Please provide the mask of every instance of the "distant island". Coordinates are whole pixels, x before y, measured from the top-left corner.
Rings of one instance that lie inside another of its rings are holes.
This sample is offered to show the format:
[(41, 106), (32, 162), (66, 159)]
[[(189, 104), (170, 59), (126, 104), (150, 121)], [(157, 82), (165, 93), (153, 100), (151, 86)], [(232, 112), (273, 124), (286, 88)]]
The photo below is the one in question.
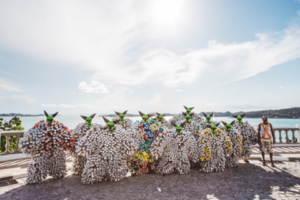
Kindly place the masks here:
[[(215, 113), (215, 117), (232, 117), (232, 115), (239, 115), (245, 113), (246, 113), (245, 119), (246, 118), (261, 118), (264, 114), (268, 116), (270, 118), (283, 118), (296, 119), (300, 118), (300, 107), (294, 107), (292, 108), (281, 109), (273, 110), (269, 110), (253, 111), (245, 112), (241, 111), (237, 112), (229, 112), (231, 111), (223, 112), (214, 112)], [(99, 115), (99, 117), (116, 117), (116, 114), (108, 114), (106, 115)], [(127, 117), (138, 117), (141, 115), (137, 114), (126, 114)], [(178, 114), (162, 113), (163, 114), (167, 116), (173, 116)], [(206, 112), (204, 113), (209, 114), (213, 112), (213, 111), (211, 112)], [(156, 117), (156, 113), (151, 113), (149, 114), (154, 114)], [(202, 114), (202, 113), (203, 112), (199, 113)]]
[(10, 113), (6, 114), (0, 114), (0, 117), (12, 117), (16, 116), (21, 117), (31, 117), (44, 116), (44, 114), (35, 114), (37, 115), (31, 114), (27, 114), (13, 113)]

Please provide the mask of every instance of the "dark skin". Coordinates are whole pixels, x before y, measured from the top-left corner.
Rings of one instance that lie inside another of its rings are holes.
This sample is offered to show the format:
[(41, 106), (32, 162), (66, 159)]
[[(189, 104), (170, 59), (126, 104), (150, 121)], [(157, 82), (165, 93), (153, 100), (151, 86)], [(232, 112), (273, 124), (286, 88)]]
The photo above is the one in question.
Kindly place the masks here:
[[(273, 124), (269, 123), (270, 128), (273, 140), (273, 144), (277, 143), (275, 141), (275, 137), (272, 125)], [(263, 123), (265, 126), (266, 127), (268, 123), (268, 117), (262, 117)], [(273, 166), (274, 166), (273, 161), (273, 153), (269, 153), (270, 158), (272, 165)], [(262, 152), (261, 153), (263, 160), (264, 166), (265, 164), (265, 154), (266, 153)], [(259, 135), (258, 139), (258, 143), (261, 147), (261, 140), (260, 135)], [(261, 134), (260, 133), (260, 132), (262, 128), (259, 124), (258, 129), (258, 134)]]

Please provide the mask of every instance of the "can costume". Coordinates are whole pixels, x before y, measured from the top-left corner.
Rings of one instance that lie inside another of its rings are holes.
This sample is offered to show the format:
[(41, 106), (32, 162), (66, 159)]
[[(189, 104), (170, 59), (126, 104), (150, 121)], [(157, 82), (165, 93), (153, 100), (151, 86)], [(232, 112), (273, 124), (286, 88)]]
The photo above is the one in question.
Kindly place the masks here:
[(92, 119), (95, 117), (96, 113), (88, 117), (86, 116), (81, 116), (85, 121), (85, 123), (81, 123), (77, 125), (75, 129), (73, 130), (71, 134), (75, 141), (75, 145), (70, 149), (70, 155), (74, 156), (73, 157), (72, 173), (75, 175), (81, 175), (83, 171), (86, 161), (86, 157), (79, 155), (76, 154), (76, 147), (79, 140), (87, 134), (87, 133), (93, 125), (92, 123)]
[(113, 119), (115, 120), (119, 120), (119, 121), (117, 125), (121, 125), (122, 127), (123, 128), (128, 129), (129, 127), (129, 130), (132, 126), (133, 122), (131, 119), (127, 118), (125, 118), (126, 113), (127, 115), (127, 110), (123, 112), (116, 112), (115, 110), (115, 112), (117, 115), (118, 116)]
[(58, 114), (58, 112), (52, 115), (48, 115), (47, 111), (43, 111), (48, 119), (39, 122), (32, 128), (29, 131), (25, 132), (24, 137), (20, 141), (19, 147), (25, 153), (31, 156), (31, 160), (27, 169), (26, 182), (30, 184), (36, 183), (40, 183), (46, 178), (48, 174), (54, 178), (61, 178), (65, 177), (67, 173), (66, 163), (66, 156), (65, 151), (71, 148), (75, 143), (67, 127), (57, 121), (54, 121), (54, 117)]
[(240, 156), (242, 152), (242, 138), (239, 134), (237, 130), (231, 126), (234, 124), (234, 121), (229, 124), (225, 122), (222, 122), (224, 126), (222, 129), (230, 139), (230, 140), (232, 144), (232, 153), (226, 159), (226, 167), (238, 167), (238, 161)]
[(237, 119), (233, 126), (236, 130), (237, 129), (242, 138), (242, 142), (243, 148), (240, 158), (247, 159), (247, 161), (250, 157), (252, 153), (251, 144), (252, 146), (253, 142), (257, 137), (256, 132), (254, 129), (247, 121), (243, 122), (243, 118), (245, 115), (245, 114), (237, 116), (236, 115), (232, 115)]
[(200, 165), (200, 169), (199, 171), (203, 172), (207, 172), (207, 173), (215, 171), (218, 172), (224, 171), (226, 162), (226, 157), (229, 157), (232, 152), (232, 144), (229, 137), (220, 129), (216, 127), (220, 124), (213, 125), (215, 124), (211, 125), (208, 125), (208, 128), (204, 129), (200, 135), (199, 138), (198, 145), (200, 160), (201, 160)]
[(203, 113), (203, 115), (205, 118), (205, 120), (202, 120), (200, 123), (200, 125), (203, 130), (207, 128), (209, 126), (219, 124), (219, 122), (213, 121), (212, 120), (212, 119), (214, 115), (214, 113), (209, 114), (211, 115)]
[(199, 159), (196, 139), (190, 134), (184, 131), (182, 127), (185, 124), (183, 123), (180, 125), (174, 124), (176, 131), (172, 130), (164, 131), (164, 133), (160, 133), (153, 143), (150, 150), (153, 157), (158, 160), (158, 164), (156, 168), (156, 173), (163, 175), (170, 174), (176, 172), (179, 174), (189, 174), (191, 165), (189, 160), (193, 160), (196, 163)]
[(81, 182), (84, 184), (92, 184), (107, 180), (112, 181), (119, 181), (123, 179), (126, 175), (129, 169), (127, 163), (128, 159), (133, 155), (136, 149), (132, 138), (128, 136), (125, 129), (124, 129), (114, 125), (118, 123), (118, 121), (110, 121), (104, 117), (103, 118), (107, 126), (95, 125), (90, 129), (90, 133), (85, 135), (84, 137), (80, 139), (76, 148), (76, 152), (80, 155), (88, 157), (81, 178)]
[[(142, 121), (138, 122), (136, 122), (133, 126), (135, 127), (136, 131), (136, 138), (138, 142), (138, 148), (134, 155), (132, 159), (130, 170), (130, 172), (134, 175), (136, 175), (144, 173), (148, 173), (150, 169), (154, 171), (155, 167), (154, 158), (152, 157), (150, 153), (150, 149), (151, 145), (154, 140), (155, 136), (155, 133), (154, 133), (157, 129), (155, 122), (151, 119), (149, 118), (153, 116), (154, 115), (146, 114), (145, 114), (139, 111), (140, 116), (142, 117)], [(164, 130), (160, 130), (156, 133), (158, 134)]]
[(169, 129), (172, 128), (172, 125), (165, 119), (164, 118), (166, 115), (161, 114), (157, 112), (156, 114), (158, 115), (154, 118), (153, 119), (155, 123), (155, 125), (156, 123), (158, 127), (161, 127), (165, 129)]

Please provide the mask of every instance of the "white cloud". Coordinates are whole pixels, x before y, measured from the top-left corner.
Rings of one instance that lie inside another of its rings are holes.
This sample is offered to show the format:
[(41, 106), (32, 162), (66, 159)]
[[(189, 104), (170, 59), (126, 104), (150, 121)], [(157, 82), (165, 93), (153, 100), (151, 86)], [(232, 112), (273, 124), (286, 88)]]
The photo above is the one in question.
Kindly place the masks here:
[(78, 87), (81, 92), (90, 93), (109, 93), (108, 89), (106, 88), (104, 84), (100, 83), (97, 81), (91, 81), (90, 85), (85, 82), (80, 82), (78, 86)]
[(3, 80), (0, 80), (0, 89), (1, 89), (12, 92), (20, 92), (22, 91), (18, 88), (12, 85), (13, 84)]
[(42, 107), (59, 108), (79, 108), (77, 107), (86, 108), (95, 108), (95, 107), (88, 104), (73, 104), (75, 105), (67, 104), (53, 104), (47, 103), (45, 104), (41, 104)]
[(72, 95), (76, 95), (76, 93), (71, 93)]
[(149, 102), (150, 105), (155, 105), (161, 102), (161, 95), (159, 94), (155, 94), (153, 99), (152, 97), (151, 100)]
[(133, 92), (131, 91), (128, 93), (133, 94)]
[(280, 86), (279, 89), (282, 89), (283, 87), (284, 86)]
[(213, 107), (217, 107), (221, 105), (220, 103), (209, 103), (205, 105), (208, 105), (206, 106)]
[(174, 91), (178, 92), (182, 92), (184, 90), (181, 89), (177, 89)]
[(24, 95), (12, 95), (11, 97), (15, 99), (17, 99), (26, 100), (28, 104), (29, 103), (31, 104), (36, 103), (36, 100), (30, 97), (28, 97)]

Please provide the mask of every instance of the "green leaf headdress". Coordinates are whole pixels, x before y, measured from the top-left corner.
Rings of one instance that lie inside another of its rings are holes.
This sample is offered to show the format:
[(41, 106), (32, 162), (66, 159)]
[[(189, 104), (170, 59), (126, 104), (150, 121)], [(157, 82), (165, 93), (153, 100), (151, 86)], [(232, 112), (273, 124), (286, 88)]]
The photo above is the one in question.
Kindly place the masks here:
[(57, 112), (52, 115), (49, 115), (44, 109), (44, 112), (46, 117), (46, 121), (50, 126), (53, 122), (55, 117), (57, 116), (58, 112)]
[(110, 131), (114, 131), (115, 129), (115, 124), (116, 124), (120, 121), (118, 120), (111, 121), (104, 117), (103, 116), (104, 121), (105, 121), (107, 126), (105, 127)]
[(95, 117), (96, 113), (94, 113), (94, 114), (88, 117), (86, 116), (81, 115), (81, 117), (85, 120), (86, 124), (87, 126), (88, 124), (89, 129), (92, 125), (92, 119)]
[(230, 123), (229, 124), (223, 121), (222, 122), (225, 127), (225, 130), (229, 132), (229, 130), (230, 132), (235, 121), (233, 121)]
[(215, 134), (217, 130), (218, 125), (219, 127), (220, 121), (219, 123), (210, 125), (210, 124), (205, 127), (212, 129), (211, 130), (214, 135)]
[(185, 106), (183, 107), (186, 109), (186, 113), (189, 114), (191, 114), (191, 112), (194, 108), (195, 107), (191, 107), (189, 108)]
[(241, 115), (232, 115), (233, 117), (237, 119), (237, 122), (240, 124), (238, 125), (242, 125), (243, 121), (243, 119), (246, 114), (245, 113)]
[(166, 115), (161, 114), (157, 112), (156, 111), (157, 116), (158, 117), (156, 117), (158, 122), (163, 122), (164, 120), (164, 118)]
[(181, 113), (185, 116), (185, 122), (190, 123), (191, 123), (192, 115), (193, 117), (194, 113), (188, 114), (184, 112)]
[(119, 119), (119, 121), (122, 125), (125, 121), (125, 119), (124, 119), (127, 112), (127, 110), (122, 113), (116, 112), (116, 111), (114, 112), (118, 115)]
[(145, 114), (139, 111), (139, 113), (142, 118), (142, 123), (147, 123), (147, 122), (149, 119), (150, 118), (154, 115), (146, 114)]
[(180, 135), (182, 134), (182, 130), (184, 125), (185, 125), (186, 122), (184, 122), (179, 125), (178, 125), (174, 122), (172, 122), (172, 124), (175, 128), (177, 134)]
[(211, 124), (212, 120), (211, 122), (211, 119), (214, 115), (214, 113), (211, 113), (210, 115), (203, 113), (203, 114), (206, 119), (206, 123)]

